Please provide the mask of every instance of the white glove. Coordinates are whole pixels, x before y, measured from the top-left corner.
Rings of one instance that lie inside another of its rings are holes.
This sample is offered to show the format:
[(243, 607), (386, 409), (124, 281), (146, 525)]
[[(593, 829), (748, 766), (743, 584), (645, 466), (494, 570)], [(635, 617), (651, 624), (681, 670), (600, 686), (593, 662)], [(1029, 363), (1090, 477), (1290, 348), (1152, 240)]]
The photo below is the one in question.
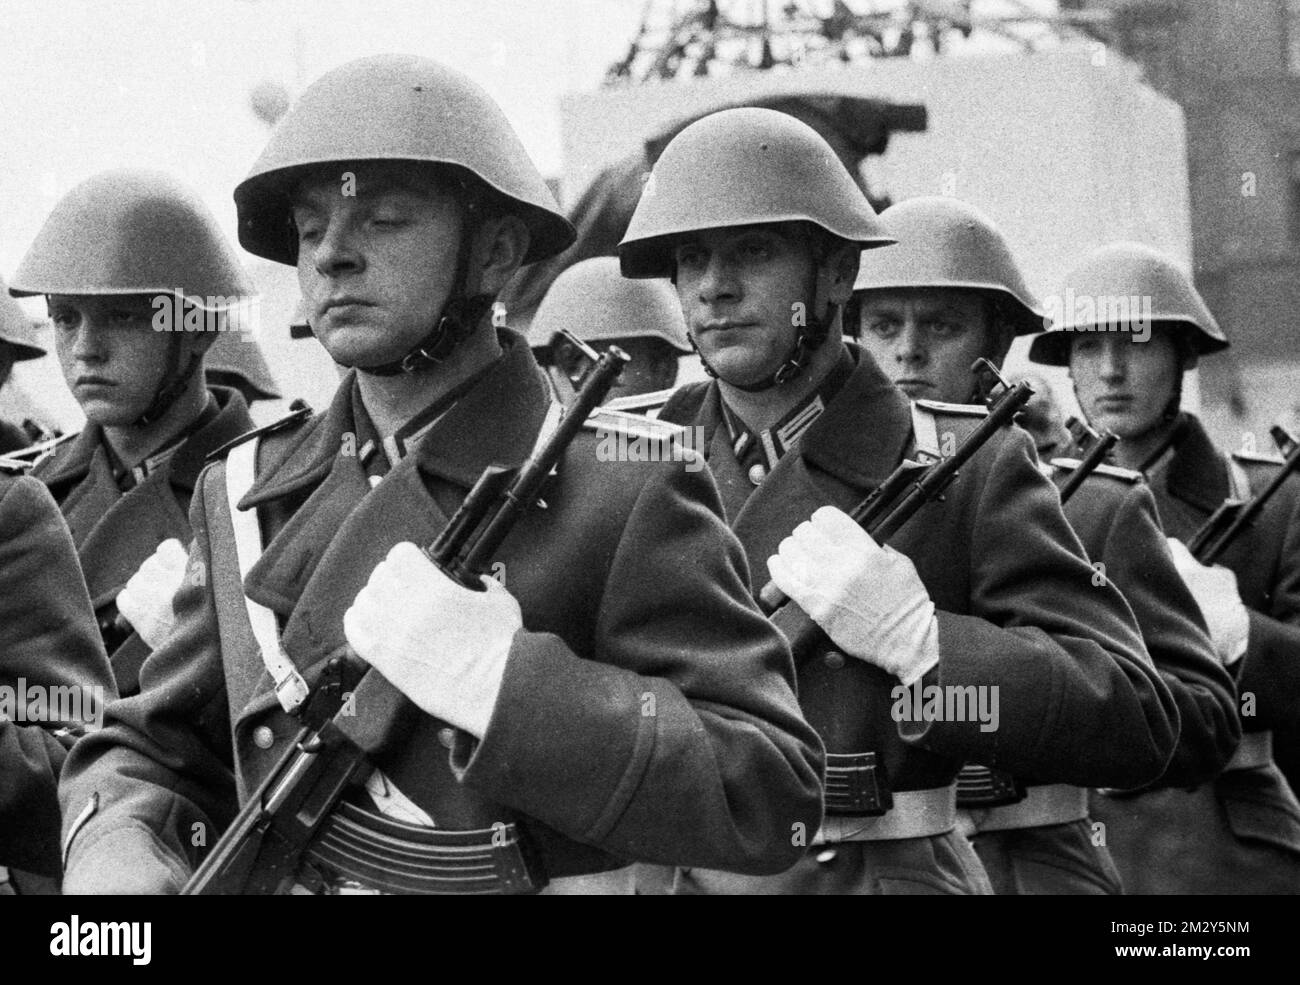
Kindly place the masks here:
[(773, 582), (811, 616), (841, 650), (897, 676), (908, 687), (939, 662), (938, 629), (934, 606), (910, 559), (889, 547), (879, 545), (843, 511), (829, 506), (818, 509), (809, 521), (799, 525), (767, 562)]
[(499, 583), (485, 576), (486, 592), (467, 590), (442, 573), (416, 545), (407, 542), (396, 545), (377, 567), (344, 616), (344, 634), (354, 650), (421, 709), (481, 739), (485, 734), (500, 687), (513, 637), (523, 624), (519, 604)]
[(1182, 542), (1172, 537), (1167, 538), (1178, 572), (1186, 583), (1201, 611), (1221, 662), (1228, 667), (1240, 659), (1247, 649), (1249, 630), (1248, 608), (1241, 601), (1235, 573), (1220, 565), (1206, 566), (1197, 561)]
[(172, 599), (184, 581), (189, 555), (178, 539), (170, 538), (160, 543), (153, 554), (147, 558), (117, 596), (116, 602), (118, 610), (151, 649), (156, 649), (168, 636), (175, 622), (175, 615)]

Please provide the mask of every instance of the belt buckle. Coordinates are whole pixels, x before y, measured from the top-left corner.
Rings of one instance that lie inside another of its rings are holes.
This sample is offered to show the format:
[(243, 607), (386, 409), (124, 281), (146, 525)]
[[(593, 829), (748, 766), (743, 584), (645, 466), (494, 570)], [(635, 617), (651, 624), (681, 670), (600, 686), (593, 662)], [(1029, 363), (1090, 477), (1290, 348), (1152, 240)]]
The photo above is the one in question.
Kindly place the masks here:
[(957, 807), (964, 809), (980, 809), (1007, 806), (1024, 800), (1027, 794), (1024, 785), (1011, 773), (979, 765), (967, 765), (962, 767), (957, 779)]
[(828, 753), (826, 757), (825, 800), (825, 814), (833, 815), (881, 816), (893, 807), (893, 800), (884, 767), (875, 751), (844, 754)]

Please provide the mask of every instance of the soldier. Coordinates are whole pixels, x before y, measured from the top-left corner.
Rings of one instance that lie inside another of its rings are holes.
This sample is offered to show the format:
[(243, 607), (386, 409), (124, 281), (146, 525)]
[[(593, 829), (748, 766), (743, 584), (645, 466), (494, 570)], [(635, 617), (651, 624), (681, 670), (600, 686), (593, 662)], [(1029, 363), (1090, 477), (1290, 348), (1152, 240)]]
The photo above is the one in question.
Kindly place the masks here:
[(1183, 545), (1226, 497), (1247, 497), (1276, 466), (1255, 456), (1217, 452), (1196, 416), (1180, 409), (1183, 374), (1203, 356), (1223, 350), (1229, 343), (1188, 277), (1174, 262), (1149, 247), (1119, 242), (1093, 251), (1068, 274), (1057, 297), (1053, 331), (1035, 338), (1029, 354), (1034, 362), (1068, 367), (1080, 405), (1091, 423), (1118, 433), (1117, 461), (1146, 474), (1180, 571), (1195, 596), (1222, 657), (1237, 682), (1243, 738), (1226, 769), (1212, 782), (1189, 789), (1166, 789), (1135, 798), (1104, 794), (1092, 798), (1092, 815), (1106, 824), (1108, 843), (1128, 890), (1137, 893), (1294, 893), (1300, 890), (1300, 806), (1272, 761), (1272, 728), (1295, 727), (1300, 719), (1300, 561), (1300, 486), (1293, 477), (1215, 566), (1200, 565)]
[(121, 695), (137, 691), (140, 664), (166, 634), (171, 621), (170, 600), (184, 571), (184, 547), (192, 537), (187, 515), (195, 480), (209, 452), (252, 427), (245, 402), (236, 391), (204, 385), (203, 355), (223, 328), (227, 311), (257, 293), (199, 197), (166, 174), (137, 168), (102, 172), (75, 187), (57, 203), (14, 275), (11, 294), (46, 296), (64, 379), (88, 420), (84, 431), (37, 462), (32, 473), (49, 487), (69, 524)]
[[(900, 241), (899, 247), (864, 255), (849, 319), (865, 350), (889, 378), (915, 398), (957, 403), (978, 399), (979, 382), (969, 366), (981, 354), (1000, 366), (1015, 336), (1042, 331), (1043, 319), (1003, 236), (984, 213), (952, 198), (929, 197), (907, 200), (886, 210), (881, 217)], [(1181, 731), (1175, 753), (1156, 785), (1189, 785), (1209, 780), (1226, 764), (1240, 736), (1232, 679), (1220, 664), (1197, 605), (1180, 578), (1159, 524), (1153, 497), (1137, 473), (1101, 465), (1067, 500), (1063, 511), (1097, 569), (1123, 592), (1135, 615), (1151, 657), (1178, 703)], [(1076, 786), (1040, 783), (1032, 774), (1019, 777), (1021, 789), (1010, 789), (1013, 780), (976, 769), (965, 771), (957, 802), (970, 810), (973, 843), (998, 894), (1115, 894), (1122, 888), (1106, 847), (1108, 832), (1089, 823), (1086, 790)], [(1058, 487), (1063, 486), (1077, 462), (1056, 458), (1046, 468)]]
[(586, 372), (588, 358), (559, 333), (566, 329), (591, 346), (617, 345), (629, 354), (631, 362), (610, 395), (611, 402), (637, 397), (633, 405), (663, 403), (676, 381), (680, 357), (691, 352), (676, 297), (666, 283), (629, 281), (621, 276), (616, 257), (598, 257), (584, 260), (564, 270), (549, 287), (529, 327), (530, 345), (547, 350), (553, 370), (552, 377), (563, 400)]
[[(374, 760), (375, 772), (342, 806), (354, 834), (392, 847), (361, 872), (325, 841), (312, 846), (297, 879), (312, 891), (517, 892), (642, 860), (774, 872), (794, 863), (799, 835), (819, 817), (822, 748), (798, 712), (788, 645), (750, 601), (741, 547), (725, 526), (713, 481), (697, 461), (600, 461), (595, 432), (581, 430), (543, 494), (498, 551), (501, 583), (468, 591), (431, 564), (423, 552), (487, 465), (518, 466), (558, 409), (523, 338), (490, 325), (492, 298), (519, 265), (554, 255), (574, 235), (496, 104), (464, 76), (422, 58), (387, 54), (345, 64), (309, 86), (236, 192), (241, 243), (255, 255), (296, 266), (316, 337), (349, 372), (324, 415), (292, 418), (236, 443), (199, 478), (192, 510), (196, 534), (190, 561), (213, 573), (202, 585), (188, 579), (177, 597), (177, 629), (148, 663), (141, 695), (111, 704), (105, 727), (71, 758), (63, 778), (69, 890), (176, 891), (241, 801), (294, 742), (300, 698), (349, 646), (411, 700), (419, 713)], [(520, 859), (520, 842), (529, 848), (527, 871), (497, 869), (475, 882), (469, 867)], [(412, 862), (441, 866), (415, 882), (404, 877)]]
[[(843, 512), (863, 500), (909, 453), (935, 445), (951, 419), (925, 414), (915, 422), (906, 399), (858, 349), (842, 342), (840, 310), (851, 295), (861, 249), (890, 242), (886, 230), (825, 142), (805, 125), (772, 110), (742, 109), (713, 114), (683, 130), (661, 156), (620, 249), (625, 276), (673, 278), (693, 342), (716, 380), (679, 389), (661, 419), (696, 425), (731, 522), (748, 553), (755, 588), (771, 580), (826, 630), (833, 647), (801, 663), (798, 692), (804, 712), (828, 745), (827, 815), (813, 847), (788, 874), (768, 880), (684, 868), (679, 891), (987, 893), (987, 880), (967, 841), (955, 832), (955, 779), (962, 762), (975, 758), (1060, 782), (1138, 784), (1158, 776), (1175, 742), (1176, 722), (1167, 690), (1151, 669), (1123, 598), (1110, 586), (1090, 587), (1091, 573), (1022, 432), (1003, 431), (973, 459), (939, 505), (927, 509), (883, 549)], [(983, 688), (987, 715), (914, 715), (916, 683), (974, 696)]]
[[(46, 350), (37, 344), (34, 339), (30, 320), (20, 306), (9, 295), (4, 281), (0, 278), (0, 388), (4, 387), (16, 362), (40, 358), (46, 355)], [(25, 448), (32, 443), (32, 439), (24, 428), (13, 422), (0, 420), (0, 454)]]
[(48, 491), (39, 483), (0, 463), (0, 779), (0, 894), (56, 892), (60, 870), (57, 780), (69, 746), (84, 727), (98, 721), (105, 700), (114, 697), (114, 685), (69, 533)]

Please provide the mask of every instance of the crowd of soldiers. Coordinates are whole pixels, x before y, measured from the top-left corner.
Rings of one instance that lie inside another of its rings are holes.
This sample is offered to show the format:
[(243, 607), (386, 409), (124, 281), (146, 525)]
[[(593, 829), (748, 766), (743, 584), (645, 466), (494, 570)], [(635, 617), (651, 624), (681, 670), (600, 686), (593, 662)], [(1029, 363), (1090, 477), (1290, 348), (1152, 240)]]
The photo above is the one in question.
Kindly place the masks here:
[[(1148, 247), (1118, 242), (1079, 257), (1059, 296), (1150, 298), (1141, 324), (1108, 325), (1071, 308), (1048, 321), (993, 220), (954, 198), (913, 198), (877, 213), (828, 143), (804, 122), (769, 108), (726, 108), (683, 128), (655, 161), (617, 255), (581, 261), (556, 279), (524, 337), (495, 303), (520, 267), (561, 254), (575, 236), (497, 105), (468, 78), (424, 58), (387, 55), (346, 63), (305, 90), (234, 193), (242, 248), (297, 270), (309, 331), (345, 372), (329, 406), (254, 429), (247, 400), (276, 394), (273, 381), (216, 373), (233, 305), (256, 292), (235, 251), (193, 192), (163, 173), (115, 169), (78, 184), (55, 207), (6, 287), (13, 296), (44, 296), (63, 376), (87, 419), (82, 432), (0, 458), (0, 687), (81, 688), (104, 699), (82, 716), (0, 717), (0, 867), (16, 893), (774, 893), (947, 894), (1292, 893), (1300, 891), (1300, 805), (1291, 789), (1300, 711), (1300, 487), (1272, 454), (1222, 454), (1181, 402), (1183, 373), (1229, 343), (1181, 267)], [(1068, 369), (1086, 423), (984, 426), (1017, 390), (997, 373), (1015, 337), (1032, 335), (1031, 360)], [(911, 483), (969, 449), (954, 480), (889, 531), (864, 519), (901, 474)], [(1187, 546), (1224, 501), (1248, 501), (1268, 486), (1268, 501), (1211, 563)], [(175, 299), (224, 331), (155, 331), (159, 297)], [(44, 353), (5, 323), (0, 364)], [(611, 433), (674, 454), (602, 455)], [(678, 359), (694, 350), (709, 379), (675, 387)], [(958, 713), (951, 695), (978, 697), (992, 717)], [(1118, 437), (1104, 463), (1088, 453), (1107, 431)]]

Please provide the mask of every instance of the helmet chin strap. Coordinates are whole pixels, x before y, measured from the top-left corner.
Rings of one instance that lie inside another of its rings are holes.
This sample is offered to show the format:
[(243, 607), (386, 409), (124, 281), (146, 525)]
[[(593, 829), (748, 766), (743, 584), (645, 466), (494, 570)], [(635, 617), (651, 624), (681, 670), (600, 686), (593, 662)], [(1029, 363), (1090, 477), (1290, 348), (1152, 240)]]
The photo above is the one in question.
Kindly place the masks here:
[(168, 354), (166, 370), (160, 379), (152, 400), (144, 412), (133, 422), (133, 426), (141, 427), (150, 425), (160, 420), (186, 389), (190, 380), (201, 364), (202, 358), (200, 353), (193, 353), (185, 366), (181, 368), (182, 336), (174, 336), (169, 340), (170, 346)]
[(398, 359), (374, 367), (357, 367), (359, 371), (378, 376), (392, 376), (415, 373), (444, 361), (458, 345), (472, 334), (485, 315), (490, 312), (495, 299), (493, 295), (481, 294), (469, 295), (466, 286), (474, 241), (479, 228), (476, 202), (471, 201), (466, 207), (451, 291), (432, 330), (404, 355)]
[[(762, 392), (785, 384), (797, 378), (809, 364), (813, 355), (826, 341), (840, 306), (829, 301), (825, 317), (821, 318), (814, 316), (803, 326), (780, 366), (772, 373), (758, 382), (749, 384), (738, 384), (721, 377), (699, 350), (694, 336), (688, 331), (688, 339), (693, 349), (699, 357), (706, 372), (710, 377), (723, 379), (730, 386), (743, 392), (752, 393)], [(813, 269), (813, 289), (810, 293), (815, 304), (816, 292), (817, 266)]]

